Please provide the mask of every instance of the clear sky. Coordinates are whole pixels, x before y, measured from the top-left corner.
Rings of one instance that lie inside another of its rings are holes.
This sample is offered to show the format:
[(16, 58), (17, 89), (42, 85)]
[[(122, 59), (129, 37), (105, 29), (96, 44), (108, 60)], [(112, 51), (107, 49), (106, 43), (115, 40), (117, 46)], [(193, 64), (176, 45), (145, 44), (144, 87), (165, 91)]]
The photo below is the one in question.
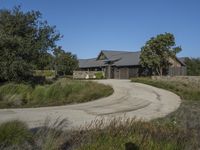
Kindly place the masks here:
[(97, 55), (102, 49), (138, 51), (150, 37), (154, 36), (160, 33), (169, 32), (174, 34), (176, 38), (176, 45), (181, 45), (183, 50), (179, 55), (180, 56), (200, 57), (200, 0), (0, 0), (0, 8), (11, 8), (16, 5), (21, 5), (24, 11), (33, 10), (38, 10), (43, 14), (43, 18), (51, 25), (56, 25), (61, 34), (64, 36), (58, 44), (62, 46), (66, 51), (70, 51), (77, 55), (80, 58), (85, 58), (96, 57)]

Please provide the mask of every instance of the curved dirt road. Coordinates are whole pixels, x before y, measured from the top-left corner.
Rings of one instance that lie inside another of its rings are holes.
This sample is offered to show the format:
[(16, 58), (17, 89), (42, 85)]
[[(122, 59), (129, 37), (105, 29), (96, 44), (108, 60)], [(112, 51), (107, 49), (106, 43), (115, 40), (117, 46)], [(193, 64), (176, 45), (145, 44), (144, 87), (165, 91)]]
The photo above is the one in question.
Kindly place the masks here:
[(117, 117), (121, 116), (125, 114), (126, 117), (134, 117), (137, 119), (149, 120), (165, 116), (170, 113), (174, 111), (179, 107), (181, 102), (180, 97), (171, 92), (146, 85), (137, 83), (132, 83), (128, 80), (100, 80), (96, 82), (98, 82), (106, 84), (110, 84), (114, 89), (114, 94), (108, 97), (100, 99), (95, 101), (79, 104), (51, 107), (32, 108), (18, 109), (0, 109), (0, 123), (6, 121), (10, 120), (17, 119), (27, 122), (30, 127), (35, 127), (42, 126), (47, 116), (52, 122), (58, 118), (62, 119), (67, 118), (71, 124), (68, 126), (73, 127), (85, 124), (83, 123), (88, 123), (95, 119), (98, 119), (98, 117)]

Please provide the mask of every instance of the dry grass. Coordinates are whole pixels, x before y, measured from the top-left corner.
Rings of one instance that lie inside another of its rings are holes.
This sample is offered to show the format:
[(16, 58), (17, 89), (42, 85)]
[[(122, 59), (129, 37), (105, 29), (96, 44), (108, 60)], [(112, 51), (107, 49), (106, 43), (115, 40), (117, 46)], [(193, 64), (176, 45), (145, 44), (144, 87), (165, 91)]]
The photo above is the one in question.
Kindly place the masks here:
[[(15, 142), (10, 142), (11, 144), (6, 144), (2, 145), (2, 140), (0, 143), (0, 148), (11, 149), (30, 149), (53, 150), (75, 150), (91, 150), (95, 149), (102, 150), (123, 150), (128, 147), (133, 149), (152, 150), (181, 150), (196, 149), (199, 147), (198, 142), (198, 136), (193, 132), (182, 129), (177, 127), (173, 124), (161, 124), (153, 122), (148, 122), (136, 121), (135, 119), (123, 118), (114, 118), (108, 121), (104, 119), (94, 121), (86, 126), (80, 128), (75, 130), (69, 130), (65, 131), (63, 130), (69, 123), (65, 120), (58, 120), (54, 122), (46, 121), (43, 127), (37, 129), (25, 130), (30, 133), (31, 137), (30, 143), (25, 139), (23, 143), (17, 144), (13, 144)], [(0, 135), (2, 134), (0, 131)]]
[[(195, 133), (198, 138), (196, 139), (200, 139), (200, 102), (198, 101), (182, 101), (181, 105), (178, 110), (168, 115), (167, 117), (155, 120), (153, 122), (161, 124), (174, 124), (174, 126), (181, 128), (188, 132), (195, 132)], [(200, 146), (200, 141), (199, 143), (199, 148)]]
[(162, 88), (173, 92), (180, 96), (183, 100), (196, 100), (196, 101), (200, 100), (200, 84), (195, 84), (191, 82), (174, 81), (170, 80), (166, 81), (160, 80), (153, 80), (150, 78), (134, 78), (130, 81), (135, 82), (137, 82), (146, 84), (160, 88)]
[[(169, 150), (174, 149), (181, 150), (189, 148), (187, 147), (193, 148), (197, 148), (197, 140), (195, 136), (191, 133), (176, 127), (172, 125), (166, 124), (160, 124), (147, 122), (137, 121), (134, 119), (114, 118), (109, 122), (107, 127), (105, 127), (106, 122), (103, 120), (96, 120), (93, 124), (86, 127), (81, 130), (74, 132), (74, 135), (72, 135), (70, 143), (72, 143), (73, 149), (87, 150), (98, 149), (102, 150), (106, 149), (113, 150), (123, 150), (127, 147), (131, 147), (132, 149), (153, 150)], [(94, 129), (90, 130), (90, 128), (92, 125)]]
[(94, 82), (88, 81), (72, 80), (63, 78), (50, 85), (37, 85), (34, 87), (30, 86), (32, 85), (10, 83), (0, 86), (0, 108), (23, 107), (36, 107), (45, 106), (62, 105), (72, 103), (78, 103), (85, 102), (93, 100), (111, 95), (113, 91), (112, 87)]
[[(126, 117), (118, 118), (114, 118), (110, 120), (103, 119), (95, 120), (89, 124), (83, 126), (78, 129), (74, 130), (62, 131), (68, 124), (64, 119), (63, 121), (58, 119), (56, 122), (52, 123), (50, 121), (46, 121), (44, 127), (30, 131), (31, 136), (31, 140), (24, 140), (24, 143), (12, 144), (16, 142), (9, 142), (12, 143), (6, 146), (6, 144), (2, 145), (5, 139), (0, 144), (0, 148), (19, 149), (32, 149), (69, 150), (92, 150), (96, 149), (101, 150), (125, 150), (123, 149), (132, 150), (132, 149), (137, 150), (195, 150), (200, 148), (200, 141), (199, 143), (200, 135), (200, 101), (190, 101), (186, 100), (182, 102), (182, 103), (180, 108), (175, 112), (169, 115), (165, 118), (160, 119), (149, 122), (136, 121), (135, 119), (125, 118)], [(181, 85), (176, 88), (181, 88), (185, 85)], [(170, 88), (171, 84), (166, 87)], [(190, 93), (186, 98), (191, 96)], [(2, 133), (4, 133), (0, 132), (0, 138)], [(0, 126), (0, 131), (1, 131), (1, 124)], [(17, 131), (15, 127), (14, 129)]]

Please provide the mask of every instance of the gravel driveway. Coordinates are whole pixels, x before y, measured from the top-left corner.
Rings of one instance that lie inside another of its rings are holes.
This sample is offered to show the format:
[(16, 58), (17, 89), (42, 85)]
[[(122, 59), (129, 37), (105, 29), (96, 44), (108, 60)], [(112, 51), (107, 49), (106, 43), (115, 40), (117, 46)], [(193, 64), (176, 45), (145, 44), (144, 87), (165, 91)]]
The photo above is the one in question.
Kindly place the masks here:
[(99, 118), (106, 117), (104, 118), (124, 116), (129, 117), (134, 117), (137, 119), (142, 119), (146, 121), (157, 118), (166, 116), (168, 114), (176, 110), (180, 105), (181, 101), (180, 97), (171, 92), (146, 85), (137, 83), (132, 83), (128, 80), (112, 80), (100, 80), (96, 82), (111, 85), (114, 89), (114, 94), (108, 97), (85, 103), (62, 106), (50, 107), (33, 108), (17, 109), (0, 109), (0, 123), (6, 121), (10, 120), (17, 119), (24, 121), (31, 127), (37, 127), (42, 125), (47, 117), (52, 121), (56, 120), (58, 118), (63, 119), (65, 118), (69, 120), (69, 127), (75, 127)]

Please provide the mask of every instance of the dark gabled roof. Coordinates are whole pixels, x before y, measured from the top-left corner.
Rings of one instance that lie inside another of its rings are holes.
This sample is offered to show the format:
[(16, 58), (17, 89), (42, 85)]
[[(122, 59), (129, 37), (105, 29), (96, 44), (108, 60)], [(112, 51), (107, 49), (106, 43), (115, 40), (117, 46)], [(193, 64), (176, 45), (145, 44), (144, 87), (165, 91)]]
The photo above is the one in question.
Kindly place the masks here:
[(93, 59), (79, 59), (79, 68), (91, 68), (96, 67), (105, 66), (105, 63), (101, 60), (96, 60), (96, 58), (91, 58)]
[[(140, 60), (140, 56), (141, 52), (139, 50), (138, 52), (122, 51), (104, 50), (102, 50), (97, 58), (87, 59), (80, 59), (79, 62), (79, 68), (84, 68), (101, 67), (106, 66), (106, 62), (111, 61), (115, 62), (112, 64), (115, 66), (135, 66), (139, 65)], [(99, 57), (102, 52), (106, 57), (108, 59), (104, 60), (98, 60)], [(177, 58), (177, 62), (178, 60), (184, 67), (185, 65), (182, 61)]]
[(141, 52), (136, 52), (120, 51), (109, 51), (103, 50), (102, 52), (104, 53), (109, 60), (118, 60), (120, 61), (116, 61), (113, 65), (120, 66), (132, 66), (139, 65), (140, 57)]
[(178, 60), (185, 66), (186, 66), (185, 61), (187, 57), (179, 57)]
[(108, 50), (102, 50), (101, 52), (105, 54), (105, 56), (109, 59), (110, 58), (118, 55), (118, 56), (124, 53), (130, 53), (130, 51), (122, 51)]
[[(104, 50), (102, 50), (100, 54), (102, 53), (106, 56), (107, 60), (118, 60), (112, 65), (119, 66), (132, 66), (139, 65), (140, 56), (140, 52), (136, 52), (120, 51)], [(106, 66), (105, 62), (107, 61), (105, 60), (98, 60), (97, 58), (93, 58), (91, 59), (79, 59), (79, 68), (84, 68), (101, 67)]]

